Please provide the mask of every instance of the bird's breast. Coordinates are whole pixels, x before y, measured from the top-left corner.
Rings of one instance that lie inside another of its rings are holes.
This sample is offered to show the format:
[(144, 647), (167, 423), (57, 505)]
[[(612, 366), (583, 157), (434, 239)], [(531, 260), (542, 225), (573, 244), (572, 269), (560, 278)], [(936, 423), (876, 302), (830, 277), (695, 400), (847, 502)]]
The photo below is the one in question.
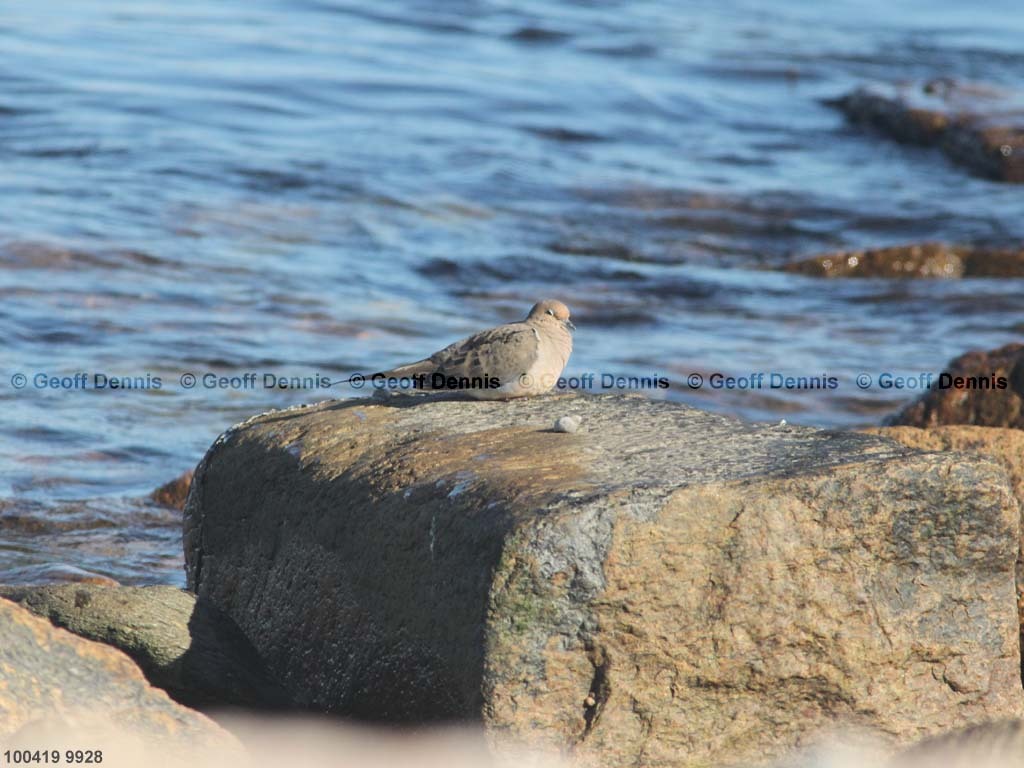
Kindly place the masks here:
[(540, 358), (549, 362), (549, 368), (557, 365), (559, 375), (568, 361), (572, 351), (572, 335), (567, 331), (559, 327), (555, 333), (541, 334), (541, 341)]

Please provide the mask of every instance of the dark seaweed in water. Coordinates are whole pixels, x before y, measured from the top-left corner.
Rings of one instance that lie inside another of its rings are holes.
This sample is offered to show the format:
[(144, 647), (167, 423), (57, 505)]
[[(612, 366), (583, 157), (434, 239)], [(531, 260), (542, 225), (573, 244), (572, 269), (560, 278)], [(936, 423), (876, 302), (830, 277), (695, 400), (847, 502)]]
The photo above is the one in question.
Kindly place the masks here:
[[(172, 4), (87, 0), (63, 5), (58, 18), (45, 3), (9, 4), (4, 10), (0, 67), (0, 317), (4, 333), (0, 421), (0, 580), (60, 565), (93, 570), (126, 582), (180, 581), (177, 517), (143, 501), (151, 491), (190, 467), (223, 428), (259, 410), (351, 393), (340, 388), (311, 391), (179, 385), (181, 374), (323, 376), (333, 379), (415, 358), (483, 326), (522, 316), (534, 299), (551, 294), (569, 303), (580, 326), (569, 372), (668, 377), (673, 387), (651, 393), (749, 417), (835, 426), (877, 422), (914, 393), (855, 389), (856, 373), (936, 371), (967, 348), (995, 348), (1022, 335), (1021, 280), (819, 280), (777, 269), (804, 257), (924, 241), (1010, 245), (1024, 241), (1024, 195), (1016, 188), (968, 176), (936, 151), (892, 144), (852, 127), (821, 102), (865, 83), (970, 79), (1013, 91), (1024, 79), (1024, 15), (1008, 0), (990, 4), (739, 2), (532, 3), (298, 0)], [(774, 371), (796, 376), (834, 375), (844, 384), (836, 392), (689, 390), (688, 373)], [(95, 374), (161, 378), (162, 388), (127, 392), (38, 388), (32, 377)], [(24, 390), (6, 385), (16, 372), (30, 377)]]

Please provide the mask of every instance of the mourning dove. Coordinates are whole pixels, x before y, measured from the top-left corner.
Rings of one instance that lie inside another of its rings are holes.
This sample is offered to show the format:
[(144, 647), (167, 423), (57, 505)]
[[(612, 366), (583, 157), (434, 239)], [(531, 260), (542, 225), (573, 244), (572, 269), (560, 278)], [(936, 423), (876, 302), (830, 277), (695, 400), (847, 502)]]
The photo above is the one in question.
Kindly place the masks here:
[(547, 299), (536, 303), (523, 321), (498, 326), (478, 333), (448, 346), (425, 359), (372, 375), (371, 380), (375, 386), (385, 388), (410, 387), (439, 390), (458, 390), (475, 399), (508, 399), (543, 394), (555, 386), (571, 354), (573, 325), (568, 307), (560, 301)]

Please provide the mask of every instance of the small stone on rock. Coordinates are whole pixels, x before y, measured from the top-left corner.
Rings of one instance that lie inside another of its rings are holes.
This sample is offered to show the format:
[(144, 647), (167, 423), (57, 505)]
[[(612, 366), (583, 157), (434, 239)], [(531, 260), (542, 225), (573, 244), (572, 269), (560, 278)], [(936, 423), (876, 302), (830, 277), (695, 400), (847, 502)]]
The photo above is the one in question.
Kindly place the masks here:
[(554, 431), (564, 433), (576, 433), (580, 428), (582, 421), (579, 416), (563, 416), (556, 420), (554, 427)]

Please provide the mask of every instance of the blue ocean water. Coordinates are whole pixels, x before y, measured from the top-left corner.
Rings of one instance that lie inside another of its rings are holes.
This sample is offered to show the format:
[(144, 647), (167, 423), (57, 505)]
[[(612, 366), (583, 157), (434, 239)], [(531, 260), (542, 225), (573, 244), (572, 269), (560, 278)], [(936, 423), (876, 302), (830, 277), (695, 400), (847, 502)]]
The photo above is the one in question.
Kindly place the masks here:
[[(139, 500), (153, 488), (191, 466), (222, 429), (260, 410), (355, 393), (342, 387), (307, 390), (183, 387), (181, 375), (341, 377), (418, 358), (476, 329), (520, 317), (537, 297), (559, 297), (571, 306), (579, 329), (568, 373), (666, 377), (672, 386), (648, 393), (746, 417), (839, 427), (875, 423), (915, 393), (853, 386), (857, 374), (932, 372), (966, 349), (993, 347), (1024, 335), (1021, 280), (823, 281), (771, 270), (789, 260), (830, 250), (931, 240), (1018, 243), (1024, 236), (1024, 188), (972, 178), (934, 151), (895, 145), (850, 127), (821, 101), (859, 85), (953, 77), (1017, 90), (1024, 81), (1024, 16), (1014, 2), (755, 2), (412, 0), (378, 3), (331, 0), (55, 1), (5, 4), (0, 15), (0, 436), (0, 581), (34, 577), (45, 564), (66, 563), (134, 583), (182, 581), (178, 516)], [(840, 387), (826, 391), (690, 389), (690, 374), (743, 376), (757, 371), (838, 378)], [(161, 384), (147, 389), (76, 388), (73, 376), (95, 374)]]

